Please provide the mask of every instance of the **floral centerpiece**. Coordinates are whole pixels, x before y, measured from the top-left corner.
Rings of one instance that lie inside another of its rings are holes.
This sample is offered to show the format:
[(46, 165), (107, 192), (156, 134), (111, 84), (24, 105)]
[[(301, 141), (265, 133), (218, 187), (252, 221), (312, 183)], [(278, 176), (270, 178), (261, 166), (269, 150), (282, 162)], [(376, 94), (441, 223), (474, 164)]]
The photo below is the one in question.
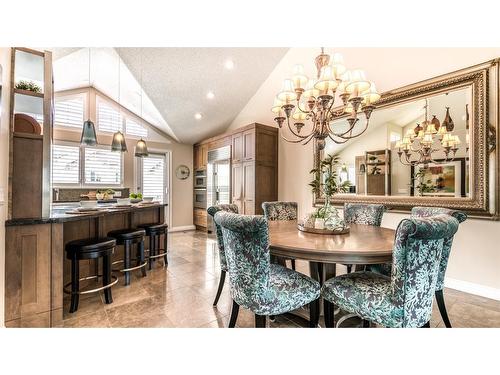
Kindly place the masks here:
[(339, 157), (335, 155), (328, 155), (318, 164), (320, 165), (309, 172), (315, 177), (308, 185), (311, 186), (313, 194), (322, 195), (326, 198), (323, 206), (318, 208), (305, 219), (304, 226), (309, 227), (313, 227), (317, 229), (328, 229), (332, 230), (346, 227), (344, 221), (338, 210), (330, 204), (331, 198), (335, 194), (348, 192), (351, 184), (348, 180), (341, 182), (338, 177)]

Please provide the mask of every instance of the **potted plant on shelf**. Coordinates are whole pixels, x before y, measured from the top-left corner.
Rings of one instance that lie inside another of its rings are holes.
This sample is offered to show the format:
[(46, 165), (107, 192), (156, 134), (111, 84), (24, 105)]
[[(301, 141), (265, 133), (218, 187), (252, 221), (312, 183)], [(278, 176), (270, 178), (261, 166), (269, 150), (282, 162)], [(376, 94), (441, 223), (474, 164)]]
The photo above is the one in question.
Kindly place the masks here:
[[(352, 183), (348, 180), (339, 183), (338, 170), (340, 157), (333, 155), (328, 155), (318, 164), (320, 165), (309, 172), (315, 177), (308, 185), (311, 186), (313, 194), (325, 196), (325, 202), (323, 206), (318, 208), (312, 215), (314, 215), (314, 227), (317, 229), (334, 229), (345, 225), (337, 209), (331, 206), (330, 202), (333, 195), (340, 193), (347, 193)], [(309, 218), (308, 223), (312, 222)]]

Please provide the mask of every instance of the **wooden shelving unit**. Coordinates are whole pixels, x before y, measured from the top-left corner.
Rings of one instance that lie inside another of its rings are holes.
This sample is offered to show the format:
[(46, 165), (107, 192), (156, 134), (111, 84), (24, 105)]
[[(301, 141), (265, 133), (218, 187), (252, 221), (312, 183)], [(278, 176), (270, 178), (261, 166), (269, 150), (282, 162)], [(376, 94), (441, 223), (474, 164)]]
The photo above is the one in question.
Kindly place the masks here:
[(365, 154), (365, 166), (366, 170), (365, 189), (366, 195), (391, 195), (391, 189), (390, 177), (391, 173), (391, 159), (390, 150), (384, 149), (385, 150), (367, 151)]

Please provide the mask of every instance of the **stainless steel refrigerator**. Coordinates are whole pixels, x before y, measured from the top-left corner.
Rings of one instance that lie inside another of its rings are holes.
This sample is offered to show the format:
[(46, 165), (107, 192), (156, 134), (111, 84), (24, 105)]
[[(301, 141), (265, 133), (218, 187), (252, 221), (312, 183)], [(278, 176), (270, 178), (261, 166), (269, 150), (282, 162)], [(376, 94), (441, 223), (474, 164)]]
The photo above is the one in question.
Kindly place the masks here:
[[(230, 146), (225, 146), (208, 152), (207, 177), (207, 207), (220, 204), (229, 204), (230, 202), (231, 171), (230, 158), (231, 157)], [(207, 221), (207, 229), (208, 233), (214, 233), (214, 225), (212, 217), (208, 214)]]

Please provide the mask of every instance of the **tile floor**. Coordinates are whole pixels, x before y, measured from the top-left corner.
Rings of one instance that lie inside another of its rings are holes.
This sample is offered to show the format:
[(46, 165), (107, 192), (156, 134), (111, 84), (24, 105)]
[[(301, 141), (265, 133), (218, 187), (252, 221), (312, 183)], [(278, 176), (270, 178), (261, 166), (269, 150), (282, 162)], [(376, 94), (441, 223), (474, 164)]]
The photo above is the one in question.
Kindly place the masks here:
[[(211, 307), (217, 289), (220, 270), (215, 240), (200, 231), (171, 233), (169, 239), (170, 244), (169, 263), (168, 267), (164, 268), (161, 261), (157, 262), (153, 270), (148, 272), (147, 278), (140, 277), (140, 272), (134, 275), (130, 286), (123, 286), (123, 280), (113, 288), (113, 304), (105, 305), (102, 293), (81, 297), (79, 309), (76, 313), (69, 314), (69, 299), (65, 299), (64, 327), (210, 327), (214, 328), (226, 326), (230, 312), (231, 301), (227, 282), (217, 307)], [(500, 327), (500, 302), (481, 297), (447, 289), (445, 295), (449, 316), (454, 327)], [(280, 316), (274, 321), (269, 323), (271, 327), (302, 327), (305, 322), (299, 318)], [(254, 327), (253, 313), (241, 308), (236, 327)], [(435, 306), (431, 322), (431, 327), (445, 327)], [(307, 272), (307, 263), (298, 261), (297, 270)], [(358, 324), (352, 319), (345, 322), (345, 326)], [(338, 265), (338, 273), (345, 272), (345, 268)]]

